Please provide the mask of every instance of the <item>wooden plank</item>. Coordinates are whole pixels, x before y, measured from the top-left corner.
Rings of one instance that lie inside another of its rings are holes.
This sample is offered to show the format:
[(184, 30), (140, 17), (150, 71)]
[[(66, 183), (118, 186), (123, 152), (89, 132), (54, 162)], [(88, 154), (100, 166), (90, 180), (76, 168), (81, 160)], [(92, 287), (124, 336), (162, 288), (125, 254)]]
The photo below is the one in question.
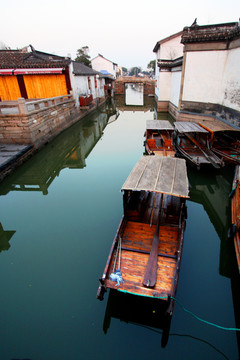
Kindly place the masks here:
[(145, 291), (145, 289), (142, 285), (143, 274), (145, 270), (148, 258), (147, 254), (143, 254), (133, 253), (131, 257), (129, 253), (122, 250), (121, 269), (124, 283), (117, 287), (115, 286), (116, 284), (108, 279), (107, 286), (117, 289), (126, 290), (130, 290), (139, 294), (148, 294), (149, 296), (153, 296), (153, 292), (159, 292), (170, 293), (175, 272), (175, 267), (176, 261), (172, 259), (162, 259), (161, 256), (158, 260), (158, 264), (157, 279), (156, 283), (155, 288), (150, 291)]
[(174, 130), (174, 128), (168, 120), (147, 120), (146, 122), (146, 126), (147, 130)]
[(176, 121), (174, 124), (175, 129), (180, 133), (195, 132), (208, 133), (208, 131), (196, 123), (194, 122), (188, 122), (180, 121)]

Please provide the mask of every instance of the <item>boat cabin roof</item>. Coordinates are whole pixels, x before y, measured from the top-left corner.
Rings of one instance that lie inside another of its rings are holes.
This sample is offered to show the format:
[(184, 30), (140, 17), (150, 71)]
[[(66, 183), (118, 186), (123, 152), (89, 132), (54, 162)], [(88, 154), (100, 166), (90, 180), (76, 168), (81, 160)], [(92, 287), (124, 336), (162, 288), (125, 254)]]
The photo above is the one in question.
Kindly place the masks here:
[(184, 198), (188, 198), (188, 192), (189, 188), (188, 181), (186, 163), (185, 159), (176, 158), (161, 156), (148, 156), (142, 156), (133, 169), (124, 184), (122, 190), (146, 191), (162, 193)]
[(168, 120), (147, 120), (146, 122), (146, 126), (147, 130), (174, 130), (174, 128)]
[(219, 120), (216, 119), (212, 121), (210, 120), (205, 120), (199, 121), (199, 125), (201, 126), (201, 125), (206, 129), (208, 129), (213, 132), (228, 131), (240, 131), (240, 129), (237, 128), (232, 126), (231, 125)]
[(175, 128), (179, 133), (196, 132), (208, 133), (208, 131), (196, 123), (192, 122), (186, 122), (178, 121), (174, 123)]

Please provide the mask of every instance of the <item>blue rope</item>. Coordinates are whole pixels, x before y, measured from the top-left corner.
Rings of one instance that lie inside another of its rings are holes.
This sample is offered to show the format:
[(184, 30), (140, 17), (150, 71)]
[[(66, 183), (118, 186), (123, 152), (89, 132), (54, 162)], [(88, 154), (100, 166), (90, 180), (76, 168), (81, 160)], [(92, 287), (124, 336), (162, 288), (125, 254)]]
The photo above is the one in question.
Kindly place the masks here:
[(203, 319), (202, 319), (196, 315), (192, 312), (186, 309), (180, 301), (175, 298), (171, 296), (172, 299), (181, 306), (183, 310), (191, 315), (200, 321), (207, 324), (223, 330), (234, 331), (240, 331), (240, 329), (238, 328), (230, 328), (221, 326), (205, 320)]

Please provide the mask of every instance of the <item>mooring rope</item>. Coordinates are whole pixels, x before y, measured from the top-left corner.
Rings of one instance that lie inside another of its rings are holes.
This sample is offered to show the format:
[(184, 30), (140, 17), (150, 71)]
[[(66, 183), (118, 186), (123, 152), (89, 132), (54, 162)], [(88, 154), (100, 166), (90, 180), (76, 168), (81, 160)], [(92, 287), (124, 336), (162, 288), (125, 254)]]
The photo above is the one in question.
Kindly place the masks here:
[(230, 328), (221, 326), (208, 321), (201, 318), (195, 314), (191, 311), (185, 308), (181, 302), (175, 298), (171, 296), (171, 300), (172, 298), (176, 303), (180, 305), (184, 311), (188, 313), (194, 317), (198, 320), (202, 322), (215, 327), (223, 330), (232, 331), (240, 331), (240, 329), (238, 328)]

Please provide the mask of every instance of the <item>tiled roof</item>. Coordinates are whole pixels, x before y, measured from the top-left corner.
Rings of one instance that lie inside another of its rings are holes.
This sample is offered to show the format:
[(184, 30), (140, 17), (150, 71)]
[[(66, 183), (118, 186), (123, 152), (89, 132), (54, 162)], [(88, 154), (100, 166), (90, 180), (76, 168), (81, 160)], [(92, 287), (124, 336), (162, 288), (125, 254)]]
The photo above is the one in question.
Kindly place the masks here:
[(55, 55), (41, 52), (36, 50), (31, 46), (32, 51), (28, 52), (21, 50), (0, 50), (0, 69), (6, 68), (4, 69), (11, 68), (53, 68), (64, 67), (68, 66), (71, 61), (70, 59)]
[(74, 61), (73, 62), (73, 74), (78, 75), (95, 75), (100, 74), (97, 71), (87, 66), (80, 62)]
[(227, 41), (235, 39), (240, 37), (240, 25), (236, 22), (231, 23), (220, 24), (200, 26), (196, 25), (183, 28), (183, 34), (180, 42), (184, 44), (189, 43), (201, 42), (218, 41)]
[(178, 58), (173, 60), (168, 60), (160, 59), (157, 61), (157, 65), (162, 68), (173, 68), (179, 66), (181, 66), (183, 62), (183, 56), (182, 56)]

